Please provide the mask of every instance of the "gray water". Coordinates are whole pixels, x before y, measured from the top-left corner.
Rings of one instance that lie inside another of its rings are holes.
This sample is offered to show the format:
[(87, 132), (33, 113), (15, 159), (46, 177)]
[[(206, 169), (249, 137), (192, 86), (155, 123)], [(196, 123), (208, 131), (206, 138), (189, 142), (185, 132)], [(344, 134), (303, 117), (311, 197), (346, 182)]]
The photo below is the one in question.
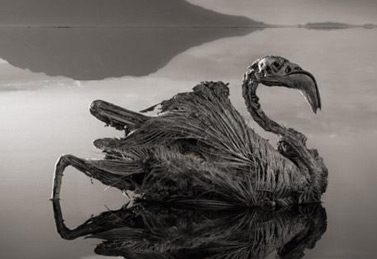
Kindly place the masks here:
[[(376, 244), (377, 216), (376, 190), (377, 144), (377, 35), (376, 31), (359, 28), (332, 31), (291, 28), (269, 29), (253, 31), (233, 31), (229, 34), (229, 29), (201, 32), (199, 28), (194, 29), (184, 28), (186, 35), (201, 38), (189, 44), (185, 41), (168, 41), (166, 50), (175, 46), (159, 63), (147, 64), (156, 60), (146, 52), (136, 53), (133, 57), (141, 72), (143, 62), (152, 69), (144, 74), (133, 74), (126, 69), (133, 62), (118, 60), (117, 72), (112, 73), (112, 65), (106, 64), (105, 74), (95, 77), (97, 66), (91, 68), (90, 63), (72, 55), (65, 59), (59, 58), (65, 54), (40, 48), (43, 57), (39, 60), (35, 50), (37, 43), (29, 42), (29, 48), (21, 45), (25, 32), (9, 31), (3, 33), (16, 37), (13, 42), (0, 41), (7, 48), (0, 60), (0, 172), (1, 176), (0, 187), (0, 257), (13, 259), (28, 258), (103, 258), (94, 254), (93, 249), (99, 241), (80, 239), (73, 241), (62, 240), (56, 232), (51, 205), (49, 201), (54, 164), (59, 155), (68, 153), (87, 158), (101, 158), (100, 152), (93, 147), (92, 142), (95, 138), (120, 136), (120, 132), (105, 127), (87, 112), (91, 100), (102, 99), (137, 111), (157, 103), (179, 92), (188, 91), (199, 81), (221, 80), (230, 83), (231, 99), (234, 105), (257, 132), (275, 142), (277, 137), (265, 133), (257, 127), (246, 110), (241, 95), (241, 84), (242, 74), (247, 66), (257, 58), (267, 54), (281, 55), (298, 64), (315, 75), (318, 83), (323, 105), (322, 111), (315, 116), (298, 92), (280, 88), (260, 88), (259, 95), (266, 113), (276, 120), (305, 133), (309, 138), (308, 145), (319, 150), (329, 169), (329, 187), (322, 200), (328, 219), (327, 231), (312, 250), (306, 250), (306, 258), (377, 258)], [(67, 226), (74, 227), (102, 211), (119, 208), (129, 199), (120, 192), (94, 182), (71, 168), (65, 173), (62, 194), (62, 206)], [(109, 47), (99, 54), (99, 60), (111, 59), (121, 54), (122, 49)], [(23, 62), (12, 62), (9, 56), (19, 52), (18, 60)], [(52, 36), (38, 32), (36, 38), (41, 40)], [(75, 75), (85, 75), (85, 81), (76, 80)], [(112, 39), (118, 37), (119, 31), (113, 31)], [(74, 68), (68, 71), (70, 62)]]

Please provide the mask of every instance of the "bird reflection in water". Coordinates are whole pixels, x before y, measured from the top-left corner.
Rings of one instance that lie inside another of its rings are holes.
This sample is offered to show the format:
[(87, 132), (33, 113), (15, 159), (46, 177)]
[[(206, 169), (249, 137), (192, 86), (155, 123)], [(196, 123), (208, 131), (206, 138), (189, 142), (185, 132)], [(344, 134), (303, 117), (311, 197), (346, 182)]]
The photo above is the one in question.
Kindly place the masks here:
[(229, 259), (264, 258), (273, 255), (281, 259), (290, 259), (303, 258), (305, 249), (313, 249), (316, 243), (326, 231), (327, 222), (326, 211), (320, 204), (309, 204), (276, 210), (257, 208), (251, 208), (235, 210), (212, 210), (205, 206), (177, 206), (158, 203), (137, 202), (131, 206), (126, 205), (118, 210), (104, 212), (97, 216), (91, 218), (79, 226), (72, 230), (65, 227), (59, 200), (53, 200), (54, 213), (57, 230), (61, 237), (68, 240), (72, 240), (81, 237), (101, 239), (102, 241), (95, 249), (95, 253), (106, 256), (122, 256), (129, 259), (144, 258), (152, 259), (163, 258), (204, 258)]

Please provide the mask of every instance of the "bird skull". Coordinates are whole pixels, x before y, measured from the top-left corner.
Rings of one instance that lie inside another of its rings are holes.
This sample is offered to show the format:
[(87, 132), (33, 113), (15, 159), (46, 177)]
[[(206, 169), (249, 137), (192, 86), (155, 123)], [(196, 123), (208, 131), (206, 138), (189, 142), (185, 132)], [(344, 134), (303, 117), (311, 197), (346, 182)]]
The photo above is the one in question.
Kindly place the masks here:
[(274, 56), (266, 56), (256, 61), (254, 65), (255, 69), (255, 73), (257, 81), (267, 86), (282, 86), (286, 87), (300, 90), (308, 102), (312, 109), (315, 114), (318, 109), (321, 109), (321, 100), (316, 81), (313, 75), (307, 71), (303, 70), (300, 66), (282, 57)]

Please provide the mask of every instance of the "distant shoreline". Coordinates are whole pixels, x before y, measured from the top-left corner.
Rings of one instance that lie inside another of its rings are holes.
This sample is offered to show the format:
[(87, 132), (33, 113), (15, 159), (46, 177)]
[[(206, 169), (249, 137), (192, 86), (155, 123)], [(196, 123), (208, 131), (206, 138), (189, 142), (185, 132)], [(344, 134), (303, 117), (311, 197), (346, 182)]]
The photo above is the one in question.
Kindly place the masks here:
[(218, 25), (220, 26), (212, 25), (126, 25), (118, 24), (110, 25), (112, 24), (75, 25), (24, 25), (14, 24), (0, 25), (0, 28), (49, 28), (53, 29), (88, 28), (133, 28), (137, 29), (150, 28), (187, 28), (198, 29), (215, 28), (213, 29), (222, 28), (227, 29), (229, 28), (234, 29), (241, 28), (239, 29), (248, 28), (264, 29), (271, 28), (293, 28), (316, 29), (338, 29), (359, 28), (372, 29), (377, 28), (377, 24), (366, 24), (356, 25), (330, 22), (324, 23), (310, 23), (294, 25), (283, 25), (269, 24), (247, 25)]

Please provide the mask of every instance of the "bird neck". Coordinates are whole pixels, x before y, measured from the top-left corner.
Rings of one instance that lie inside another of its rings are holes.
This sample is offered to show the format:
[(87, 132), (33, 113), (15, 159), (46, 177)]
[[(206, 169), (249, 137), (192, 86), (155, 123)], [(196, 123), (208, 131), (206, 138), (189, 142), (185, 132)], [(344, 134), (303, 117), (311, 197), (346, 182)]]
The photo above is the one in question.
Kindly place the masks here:
[(256, 92), (259, 83), (256, 79), (254, 70), (251, 66), (245, 74), (244, 73), (244, 78), (242, 86), (242, 93), (248, 110), (255, 121), (266, 131), (271, 132), (278, 135), (283, 135), (288, 130), (284, 127), (283, 127), (276, 122), (269, 118), (263, 111), (259, 102), (259, 98), (257, 97)]
[(292, 161), (299, 167), (301, 172), (304, 174), (309, 171), (311, 181), (315, 189), (322, 189), (323, 184), (319, 182), (323, 179), (323, 163), (318, 163), (310, 150), (306, 146), (306, 136), (303, 134), (291, 128), (286, 128), (280, 125), (268, 117), (261, 108), (256, 92), (259, 82), (257, 81), (254, 69), (252, 65), (245, 74), (242, 87), (243, 96), (248, 110), (255, 121), (266, 131), (279, 135), (283, 141), (289, 145), (289, 147), (294, 155), (294, 157), (286, 153), (281, 153)]

